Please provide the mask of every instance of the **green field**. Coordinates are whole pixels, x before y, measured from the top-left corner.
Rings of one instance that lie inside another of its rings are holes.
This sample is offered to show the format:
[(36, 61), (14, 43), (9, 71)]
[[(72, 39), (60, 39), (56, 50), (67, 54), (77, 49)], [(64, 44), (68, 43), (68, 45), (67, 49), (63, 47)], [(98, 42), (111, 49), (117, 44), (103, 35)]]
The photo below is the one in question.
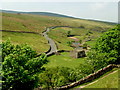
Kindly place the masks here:
[(119, 81), (118, 77), (119, 71), (117, 69), (117, 72), (109, 74), (105, 77), (98, 79), (98, 81), (92, 84), (85, 87), (86, 88), (118, 88), (118, 79)]
[(69, 90), (73, 90), (74, 88), (78, 88), (83, 87), (81, 88), (82, 90), (86, 89), (86, 88), (91, 90), (93, 88), (118, 88), (119, 84), (118, 86), (118, 79), (119, 81), (118, 77), (120, 77), (117, 75), (120, 75), (120, 69), (116, 68), (115, 68), (110, 71), (104, 74), (98, 78), (90, 82), (85, 83), (77, 86), (72, 89)]
[(6, 30), (15, 30), (28, 31), (32, 31), (42, 33), (40, 32), (44, 31), (45, 27), (58, 26), (72, 26), (76, 27), (85, 26), (86, 29), (93, 29), (102, 30), (107, 29), (112, 27), (113, 25), (108, 24), (100, 22), (91, 21), (78, 19), (68, 18), (58, 17), (44, 16), (40, 15), (24, 14), (14, 14), (6, 13), (2, 13), (2, 28)]
[[(60, 27), (52, 29), (48, 34), (49, 37), (54, 40), (58, 48), (58, 50), (73, 50), (73, 48), (69, 46), (67, 42), (72, 41), (74, 40), (66, 36), (69, 30), (72, 37), (79, 39), (77, 40), (82, 40), (82, 44), (86, 43), (88, 46), (92, 47), (94, 46), (96, 41), (100, 36), (104, 32), (114, 27), (114, 25), (108, 23), (100, 22), (93, 21), (80, 19), (68, 18), (60, 17), (44, 16), (40, 15), (24, 14), (18, 14), (2, 13), (2, 30), (23, 31), (32, 32), (36, 32), (40, 34), (25, 33), (11, 32), (5, 32), (3, 31), (1, 35), (2, 39), (0, 42), (8, 40), (10, 40), (14, 45), (19, 44), (27, 44), (32, 47), (32, 49), (36, 50), (38, 54), (39, 53), (42, 53), (48, 50), (49, 50), (50, 47), (47, 40), (42, 36), (42, 32), (46, 30), (47, 27), (60, 26), (70, 26), (73, 28), (67, 27)], [(54, 55), (47, 57), (48, 63), (43, 66), (47, 68), (58, 67), (65, 67), (74, 68), (78, 67), (81, 64), (85, 64), (86, 58), (87, 57), (81, 58), (76, 58), (78, 59), (73, 58), (70, 56), (70, 52), (62, 52), (64, 53), (60, 53), (60, 55)], [(98, 80), (99, 81), (85, 88), (116, 88), (118, 85), (118, 72), (115, 73), (110, 75), (105, 78)]]
[[(58, 28), (53, 29), (49, 32), (49, 36), (54, 40), (55, 40), (58, 46), (58, 49), (61, 50), (71, 50), (72, 48), (68, 46), (67, 42), (70, 41), (75, 41), (73, 40), (68, 37), (67, 36), (67, 32), (70, 31), (71, 33), (71, 35), (74, 35), (72, 36), (78, 39), (78, 40), (82, 40), (82, 43), (87, 43), (89, 47), (90, 45), (90, 47), (94, 46), (96, 39), (103, 33), (101, 32), (90, 30), (88, 30), (84, 28), (85, 29), (81, 28), (72, 28), (64, 27), (60, 27)], [(90, 39), (91, 39), (91, 41), (86, 41)], [(89, 33), (90, 32), (92, 33)]]
[(49, 63), (44, 66), (49, 67), (58, 67), (56, 66), (61, 67), (65, 67), (74, 68), (78, 66), (79, 66), (79, 65), (84, 63), (85, 58), (78, 58), (76, 59), (71, 57), (69, 52), (65, 52), (61, 53), (61, 55), (54, 55), (47, 58), (49, 62), (47, 62)]
[[(89, 36), (85, 35), (87, 32), (91, 30), (94, 33), (91, 36), (92, 39), (93, 37), (93, 41), (89, 42), (87, 42), (89, 46), (90, 45), (93, 46), (94, 40), (96, 38), (101, 34), (95, 31), (105, 31), (110, 28), (114, 27), (114, 25), (101, 22), (92, 21), (79, 19), (68, 18), (60, 17), (44, 16), (40, 15), (24, 14), (16, 14), (6, 13), (2, 13), (2, 29), (5, 30), (20, 31), (37, 32), (41, 34), (45, 29), (46, 27), (59, 26), (64, 26), (81, 27), (85, 27), (81, 29), (75, 28), (62, 28), (64, 27), (54, 29), (49, 32), (49, 36), (55, 40), (55, 41), (58, 46), (58, 50), (71, 50), (74, 48), (69, 47), (66, 42), (71, 41), (71, 39), (69, 39), (66, 37), (66, 33), (69, 29), (74, 35), (81, 35), (79, 36), (74, 36), (77, 37), (79, 39), (83, 40)], [(16, 33), (16, 36), (14, 33), (14, 36), (10, 34), (9, 36), (8, 32), (5, 38), (3, 35), (3, 40), (7, 40), (7, 39), (11, 38), (12, 43), (16, 43), (19, 44), (23, 43), (27, 43), (31, 45), (33, 49), (37, 50), (39, 52), (43, 52), (47, 50), (48, 50), (48, 44), (45, 43), (48, 43), (47, 40), (44, 39), (43, 36), (40, 36), (39, 41), (36, 35), (36, 38), (35, 35), (27, 35), (28, 37), (26, 38), (26, 34), (23, 34), (21, 38), (20, 34)], [(4, 31), (3, 34), (4, 36)], [(23, 39), (24, 37), (24, 41)], [(18, 40), (20, 41), (17, 41)]]
[(41, 53), (48, 50), (49, 48), (49, 46), (46, 39), (42, 36), (37, 34), (25, 33), (11, 32), (2, 32), (2, 41), (10, 40), (12, 43), (16, 45), (17, 44), (28, 44), (30, 46), (39, 53)]

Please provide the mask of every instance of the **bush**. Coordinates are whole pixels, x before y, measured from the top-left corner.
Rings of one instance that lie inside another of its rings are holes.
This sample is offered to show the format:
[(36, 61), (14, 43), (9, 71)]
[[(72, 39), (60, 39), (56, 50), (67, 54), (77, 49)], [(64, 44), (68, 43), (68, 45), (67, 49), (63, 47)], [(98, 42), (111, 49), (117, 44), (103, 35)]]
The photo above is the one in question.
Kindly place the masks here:
[(68, 84), (72, 82), (76, 82), (74, 81), (78, 80), (78, 75), (80, 78), (80, 74), (79, 73), (74, 70), (76, 69), (73, 69), (65, 67), (57, 67), (53, 68), (50, 68), (45, 71), (38, 76), (41, 78), (40, 82), (39, 82), (41, 87), (49, 90), (51, 89), (55, 89), (54, 88)]
[(93, 66), (94, 70), (95, 71), (108, 65), (109, 64), (111, 64), (120, 63), (120, 55), (119, 57), (120, 53), (120, 47), (119, 49), (120, 45), (120, 31), (118, 27), (118, 26), (114, 29), (112, 29), (107, 32), (104, 33), (97, 41), (95, 47), (86, 55), (88, 56), (87, 61), (89, 64)]
[(97, 41), (95, 47), (95, 49), (97, 52), (103, 54), (101, 53), (108, 54), (106, 56), (108, 57), (106, 57), (108, 62), (111, 63), (119, 62), (120, 58), (120, 31), (118, 27), (118, 25), (116, 28), (112, 29), (107, 32), (104, 33)]
[(44, 70), (44, 68), (42, 66), (47, 62), (46, 57), (44, 54), (39, 57), (36, 57), (37, 53), (31, 49), (28, 45), (17, 45), (15, 46), (13, 45), (9, 42), (5, 42), (1, 44), (2, 48), (2, 78), (3, 83), (2, 84), (3, 87), (1, 88), (4, 90), (12, 89), (13, 90), (18, 90), (22, 89), (31, 90), (35, 87), (37, 87), (38, 83), (38, 74)]
[(73, 68), (64, 67), (60, 67), (50, 68), (46, 70), (38, 76), (41, 78), (39, 83), (42, 88), (50, 90), (50, 89), (54, 89), (53, 90), (58, 87), (69, 84), (73, 82), (77, 81), (84, 77), (85, 77), (93, 72), (93, 67), (92, 69), (91, 65), (87, 64), (83, 65), (85, 64), (80, 64), (79, 67), (74, 68), (72, 69)]

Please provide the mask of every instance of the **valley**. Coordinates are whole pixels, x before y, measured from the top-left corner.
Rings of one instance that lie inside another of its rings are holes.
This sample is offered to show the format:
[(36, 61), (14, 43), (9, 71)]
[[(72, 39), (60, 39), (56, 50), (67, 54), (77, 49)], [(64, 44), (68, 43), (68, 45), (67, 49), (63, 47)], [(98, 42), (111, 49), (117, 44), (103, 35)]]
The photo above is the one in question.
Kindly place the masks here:
[[(77, 81), (86, 77), (91, 74), (92, 74), (112, 63), (119, 62), (117, 58), (118, 58), (118, 54), (115, 49), (119, 46), (115, 46), (114, 50), (112, 51), (108, 51), (112, 49), (110, 49), (112, 44), (109, 46), (108, 43), (111, 43), (117, 40), (116, 37), (120, 39), (119, 35), (118, 37), (119, 32), (117, 26), (117, 24), (115, 24), (108, 22), (97, 21), (93, 20), (81, 19), (55, 14), (51, 15), (51, 13), (45, 13), (45, 15), (40, 15), (37, 13), (13, 13), (2, 12), (2, 30), (0, 30), (0, 32), (2, 32), (1, 36), (2, 38), (1, 43), (6, 43), (2, 46), (6, 46), (7, 49), (3, 50), (5, 55), (2, 55), (8, 57), (3, 59), (7, 60), (12, 56), (14, 58), (10, 60), (16, 60), (17, 65), (19, 62), (20, 64), (21, 73), (23, 70), (23, 77), (25, 77), (29, 76), (29, 66), (31, 70), (36, 67), (38, 71), (33, 70), (34, 74), (36, 75), (30, 73), (30, 74), (35, 77), (30, 79), (32, 80), (38, 79), (36, 90), (38, 88), (47, 88), (48, 90), (53, 89), (64, 86)], [(71, 57), (72, 52), (78, 48), (83, 48), (81, 49), (85, 51), (85, 56), (80, 58), (77, 58)], [(30, 49), (27, 46), (25, 50), (23, 49), (25, 44), (29, 45), (32, 48)], [(7, 53), (11, 50), (13, 54), (11, 54)], [(10, 44), (5, 41), (10, 41), (11, 44)], [(23, 64), (25, 60), (26, 64), (24, 66)], [(116, 88), (116, 84), (115, 82), (115, 87), (110, 87), (112, 88)], [(115, 35), (113, 36), (109, 36), (109, 32), (110, 34), (111, 35)], [(106, 51), (101, 53), (101, 51), (104, 51), (105, 49)], [(115, 72), (115, 77), (117, 77), (117, 75)], [(109, 50), (108, 49), (103, 47), (108, 47)], [(97, 84), (96, 85), (95, 88), (98, 87)], [(109, 42), (105, 40), (110, 40)], [(15, 53), (20, 53), (20, 55)], [(34, 50), (32, 51), (28, 52), (30, 51), (29, 50)], [(111, 75), (110, 80), (112, 79)], [(114, 82), (117, 79), (115, 78)], [(116, 30), (116, 33), (115, 31), (111, 30)], [(119, 44), (115, 43), (115, 45)], [(19, 45), (23, 45), (23, 47), (21, 46)], [(113, 40), (114, 38), (115, 37), (115, 40)], [(30, 77), (26, 78), (29, 79)], [(13, 61), (10, 62), (13, 63)], [(40, 67), (40, 69), (37, 68)], [(90, 88), (89, 85), (88, 88)], [(116, 29), (111, 29), (114, 28)], [(31, 55), (30, 57), (28, 56)], [(114, 56), (116, 57), (111, 57)], [(14, 69), (13, 72), (14, 74)], [(101, 80), (100, 83), (102, 82)]]

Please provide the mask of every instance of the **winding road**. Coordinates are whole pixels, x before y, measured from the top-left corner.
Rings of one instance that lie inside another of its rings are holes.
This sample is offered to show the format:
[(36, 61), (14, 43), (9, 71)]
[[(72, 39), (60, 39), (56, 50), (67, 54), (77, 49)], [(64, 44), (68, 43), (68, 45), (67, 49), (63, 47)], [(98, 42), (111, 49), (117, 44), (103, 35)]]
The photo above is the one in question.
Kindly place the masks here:
[(57, 52), (57, 48), (55, 43), (52, 39), (48, 37), (47, 32), (51, 31), (50, 30), (50, 28), (45, 28), (47, 29), (43, 32), (43, 36), (47, 39), (50, 46), (50, 51), (46, 53), (46, 55), (50, 55)]
[[(57, 52), (57, 50), (58, 52), (57, 47), (55, 43), (54, 40), (51, 39), (47, 34), (48, 31), (49, 33), (50, 29), (53, 29), (59, 27), (68, 27), (73, 28), (69, 26), (52, 26), (54, 27), (49, 27), (45, 29), (45, 31), (41, 34), (48, 40), (49, 46), (50, 44), (50, 49), (46, 52), (45, 52), (47, 56), (48, 56)], [(42, 35), (36, 32), (30, 32), (24, 31), (20, 31), (6, 30), (0, 30), (1, 31), (8, 32), (12, 32), (25, 33), (30, 33), (37, 34)], [(39, 55), (38, 54), (38, 56), (39, 56)]]
[[(51, 31), (50, 30), (50, 28), (53, 29), (51, 28), (55, 28), (53, 27), (47, 28), (46, 29), (43, 33), (42, 33), (45, 38), (47, 39), (50, 46), (50, 49), (46, 52), (45, 52), (47, 56), (53, 54), (57, 52), (57, 48), (55, 43), (52, 39), (48, 37), (47, 32)], [(32, 32), (20, 31), (6, 30), (0, 30), (0, 31), (9, 32), (13, 32), (24, 33), (28, 33), (39, 34), (40, 36), (40, 34), (36, 32)], [(38, 54), (38, 56), (39, 56), (39, 55)]]

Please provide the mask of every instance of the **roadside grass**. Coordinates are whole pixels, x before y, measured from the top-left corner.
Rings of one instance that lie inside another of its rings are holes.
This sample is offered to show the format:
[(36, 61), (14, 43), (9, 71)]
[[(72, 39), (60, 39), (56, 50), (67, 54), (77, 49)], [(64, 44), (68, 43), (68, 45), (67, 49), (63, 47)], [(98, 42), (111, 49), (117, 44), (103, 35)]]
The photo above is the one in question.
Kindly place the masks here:
[(77, 58), (77, 59), (70, 57), (70, 53), (68, 52), (64, 52), (59, 55), (56, 55), (50, 56), (47, 58), (49, 62), (44, 66), (49, 68), (52, 67), (65, 67), (74, 68), (79, 66), (79, 65), (84, 63), (85, 58)]
[(35, 50), (39, 53), (41, 53), (47, 51), (49, 48), (49, 46), (47, 42), (46, 44), (47, 40), (42, 36), (37, 34), (25, 33), (11, 32), (4, 32), (3, 30), (2, 35), (2, 41), (10, 40), (12, 42), (10, 43), (17, 44), (28, 44), (29, 45)]
[(58, 47), (58, 50), (73, 50), (73, 48), (69, 46), (68, 46), (67, 42), (69, 41), (73, 41), (72, 40), (68, 38), (66, 33), (64, 32), (68, 32), (63, 30), (62, 30), (58, 28), (57, 28), (50, 30), (50, 32), (48, 32), (49, 37), (53, 39), (56, 43)]
[[(84, 83), (84, 84), (79, 85), (73, 88), (73, 89), (69, 89), (72, 90), (76, 88), (80, 88), (81, 86), (88, 85), (88, 86), (85, 86), (84, 88), (81, 88), (82, 90), (84, 90), (84, 89), (90, 89), (91, 88), (92, 89), (92, 88), (108, 88), (103, 86), (107, 86), (107, 83), (106, 82), (108, 82), (108, 85), (110, 82), (114, 82), (114, 85), (111, 85), (111, 87), (110, 88), (118, 88), (118, 75), (119, 75), (120, 69), (117, 68), (112, 69), (112, 70), (106, 73), (99, 77), (100, 77), (90, 82)], [(115, 71), (118, 71), (113, 74), (113, 75), (109, 75), (111, 73)], [(97, 81), (97, 82), (96, 82), (90, 85), (88, 85), (89, 84), (95, 81)], [(108, 75), (107, 77), (103, 78), (104, 76)], [(105, 79), (105, 80), (103, 80), (101, 78)], [(114, 80), (112, 81), (112, 79)], [(97, 85), (99, 85), (98, 87)], [(95, 84), (95, 87), (94, 84)], [(114, 74), (116, 74), (114, 75)], [(98, 80), (98, 81), (97, 81)], [(117, 81), (116, 80), (117, 80)], [(97, 84), (96, 84), (97, 83)], [(89, 87), (90, 86), (90, 87)]]

